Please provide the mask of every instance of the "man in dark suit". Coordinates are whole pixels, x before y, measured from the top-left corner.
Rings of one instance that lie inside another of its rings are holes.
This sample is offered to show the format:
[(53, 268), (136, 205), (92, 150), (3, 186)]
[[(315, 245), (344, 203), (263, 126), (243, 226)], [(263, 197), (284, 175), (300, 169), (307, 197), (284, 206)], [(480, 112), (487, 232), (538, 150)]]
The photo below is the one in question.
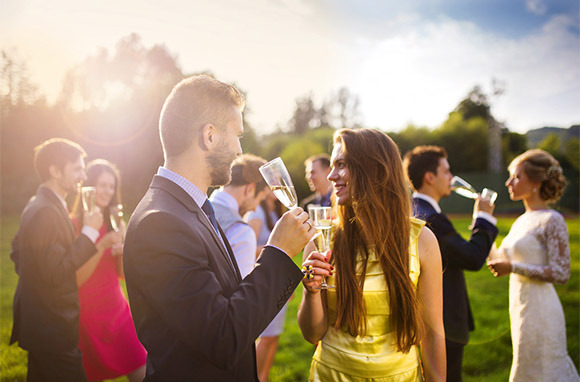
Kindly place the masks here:
[(308, 212), (308, 206), (331, 206), (331, 196), (333, 187), (331, 182), (327, 178), (330, 173), (330, 158), (328, 154), (320, 154), (309, 157), (304, 163), (305, 167), (305, 178), (310, 188), (314, 193), (310, 195), (301, 202), (301, 207)]
[(230, 164), (241, 153), (240, 138), (243, 132), (242, 113), (244, 102), (242, 94), (234, 87), (203, 75), (186, 78), (176, 86), (166, 100), (160, 118), (160, 133), (165, 159), (150, 187), (133, 214), (128, 227), (124, 250), (124, 266), (131, 309), (139, 338), (148, 351), (146, 381), (257, 381), (255, 351), (255, 340), (283, 306), (304, 276), (290, 258), (299, 253), (315, 232), (305, 213), (300, 207), (285, 213), (275, 227), (252, 272), (242, 281), (238, 267), (226, 237), (216, 221), (215, 214), (206, 194), (209, 187), (227, 184), (231, 177)]
[(481, 197), (476, 200), (474, 207), (474, 222), (470, 239), (466, 241), (459, 235), (446, 215), (442, 213), (438, 203), (441, 198), (449, 196), (451, 191), (450, 183), (452, 176), (445, 149), (437, 146), (418, 146), (404, 156), (404, 166), (408, 177), (414, 190), (413, 197), (413, 211), (415, 216), (426, 221), (428, 226), (435, 234), (438, 240), (444, 265), (443, 282), (443, 314), (446, 339), (447, 367), (447, 381), (461, 381), (461, 373), (463, 350), (469, 339), (469, 331), (475, 330), (466, 287), (463, 270), (477, 271), (483, 266), (497, 234), (496, 219), (492, 216), (494, 205)]
[(20, 347), (28, 351), (28, 381), (82, 381), (86, 379), (78, 343), (78, 333), (79, 307), (76, 270), (98, 251), (95, 245), (103, 219), (100, 211), (85, 212), (82, 234), (77, 237), (72, 221), (68, 217), (65, 199), (68, 193), (77, 191), (79, 183), (86, 179), (84, 168), (85, 151), (76, 143), (63, 139), (51, 139), (36, 147), (34, 161), (36, 170), (42, 182), (36, 194), (27, 204), (22, 214), (19, 229), (12, 242), (11, 258), (15, 264), (15, 270), (19, 277), (13, 304), (13, 328), (10, 343), (18, 342)]

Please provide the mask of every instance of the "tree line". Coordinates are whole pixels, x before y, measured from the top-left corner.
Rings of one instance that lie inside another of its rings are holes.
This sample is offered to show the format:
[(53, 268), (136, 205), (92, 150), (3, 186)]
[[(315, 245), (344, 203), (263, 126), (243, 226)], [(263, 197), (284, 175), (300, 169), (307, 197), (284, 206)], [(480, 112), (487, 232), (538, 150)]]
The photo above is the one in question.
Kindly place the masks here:
[[(16, 55), (2, 50), (0, 74), (0, 111), (1, 213), (19, 213), (38, 185), (32, 162), (33, 148), (45, 139), (56, 137), (68, 138), (81, 144), (89, 154), (88, 159), (105, 158), (117, 164), (122, 174), (122, 194), (128, 210), (132, 210), (144, 193), (163, 158), (158, 133), (158, 119), (165, 97), (179, 80), (195, 73), (184, 73), (177, 60), (165, 45), (144, 46), (139, 36), (134, 34), (121, 38), (112, 52), (103, 48), (67, 71), (58, 99), (50, 104), (31, 81), (25, 64)], [(312, 94), (298, 97), (292, 117), (285, 126), (280, 126), (272, 133), (265, 135), (256, 132), (249, 121), (244, 121), (245, 131), (242, 143), (243, 150), (269, 159), (280, 156), (284, 159), (295, 182), (299, 199), (310, 193), (304, 178), (304, 161), (308, 156), (324, 152), (331, 153), (333, 131), (342, 127), (361, 128), (358, 97), (345, 88), (341, 88), (317, 106)], [(528, 148), (525, 135), (512, 132), (494, 119), (490, 110), (489, 97), (477, 85), (449, 114), (448, 118), (437, 128), (409, 125), (399, 132), (387, 132), (397, 143), (403, 153), (420, 144), (434, 144), (446, 147), (455, 172), (483, 172), (488, 170), (490, 123), (500, 131), (499, 149), (504, 168), (514, 157)], [(577, 136), (562, 142), (553, 134), (538, 145), (556, 156), (566, 171), (578, 174), (579, 145)]]

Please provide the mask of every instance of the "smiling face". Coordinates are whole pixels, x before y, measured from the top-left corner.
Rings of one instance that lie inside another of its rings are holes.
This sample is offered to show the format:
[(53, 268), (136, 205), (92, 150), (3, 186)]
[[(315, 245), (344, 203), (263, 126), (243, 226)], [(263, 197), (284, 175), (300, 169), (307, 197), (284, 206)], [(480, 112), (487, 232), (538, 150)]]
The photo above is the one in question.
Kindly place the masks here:
[(87, 179), (85, 171), (85, 165), (84, 158), (79, 155), (78, 159), (73, 162), (67, 162), (62, 170), (61, 170), (54, 166), (52, 173), (58, 187), (65, 193), (74, 193), (78, 192), (79, 184)]
[(522, 164), (515, 167), (510, 169), (510, 176), (507, 180), (505, 184), (508, 189), (510, 195), (510, 199), (516, 201), (533, 198), (533, 191), (534, 187), (538, 188), (540, 183), (535, 183), (531, 181), (525, 172)]
[(116, 190), (116, 180), (114, 175), (109, 172), (105, 171), (99, 175), (95, 184), (96, 192), (96, 205), (102, 209), (108, 208), (115, 194)]
[(331, 158), (331, 171), (327, 179), (333, 182), (336, 201), (339, 205), (351, 205), (351, 197), (350, 182), (351, 178), (349, 170), (346, 164), (343, 148), (341, 143), (335, 143)]
[(311, 191), (315, 191), (321, 193), (327, 192), (328, 187), (328, 183), (327, 178), (330, 172), (330, 168), (325, 168), (319, 159), (308, 163), (307, 164), (305, 170), (305, 178), (307, 181)]

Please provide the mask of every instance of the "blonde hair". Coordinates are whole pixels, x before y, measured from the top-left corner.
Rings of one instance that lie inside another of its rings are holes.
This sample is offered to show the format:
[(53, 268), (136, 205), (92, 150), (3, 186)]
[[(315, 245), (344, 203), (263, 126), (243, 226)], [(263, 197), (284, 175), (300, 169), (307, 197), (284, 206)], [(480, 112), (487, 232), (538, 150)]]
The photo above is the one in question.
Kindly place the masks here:
[(510, 164), (508, 168), (510, 171), (521, 164), (525, 173), (532, 182), (540, 182), (539, 196), (544, 200), (553, 203), (557, 202), (561, 197), (567, 184), (567, 181), (563, 174), (562, 168), (559, 163), (552, 155), (545, 151), (538, 149), (531, 149), (516, 157)]
[(236, 87), (219, 81), (206, 75), (196, 75), (183, 80), (175, 86), (167, 98), (162, 109), (159, 124), (160, 136), (166, 158), (180, 155), (190, 146), (194, 138), (204, 125), (209, 123), (213, 124), (219, 129), (224, 129), (224, 125), (231, 117), (233, 108), (243, 111), (245, 104), (245, 97)]

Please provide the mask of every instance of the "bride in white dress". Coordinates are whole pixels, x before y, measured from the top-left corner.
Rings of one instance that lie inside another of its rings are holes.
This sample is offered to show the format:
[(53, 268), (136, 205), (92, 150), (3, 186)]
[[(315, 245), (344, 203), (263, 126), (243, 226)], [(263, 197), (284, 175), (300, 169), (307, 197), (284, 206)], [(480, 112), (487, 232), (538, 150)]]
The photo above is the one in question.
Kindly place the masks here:
[(566, 345), (566, 333), (564, 313), (553, 283), (567, 283), (570, 273), (570, 261), (569, 238), (566, 224), (562, 215), (550, 208), (549, 204), (558, 201), (567, 182), (557, 161), (547, 152), (535, 149), (527, 151), (514, 159), (509, 167), (510, 176), (506, 183), (512, 200), (523, 200), (526, 212), (517, 219), (504, 239), (495, 258), (488, 262), (488, 266), (496, 277), (510, 274), (509, 307), (513, 353), (513, 361), (510, 374), (510, 381), (580, 381), (577, 371), (567, 352)]

